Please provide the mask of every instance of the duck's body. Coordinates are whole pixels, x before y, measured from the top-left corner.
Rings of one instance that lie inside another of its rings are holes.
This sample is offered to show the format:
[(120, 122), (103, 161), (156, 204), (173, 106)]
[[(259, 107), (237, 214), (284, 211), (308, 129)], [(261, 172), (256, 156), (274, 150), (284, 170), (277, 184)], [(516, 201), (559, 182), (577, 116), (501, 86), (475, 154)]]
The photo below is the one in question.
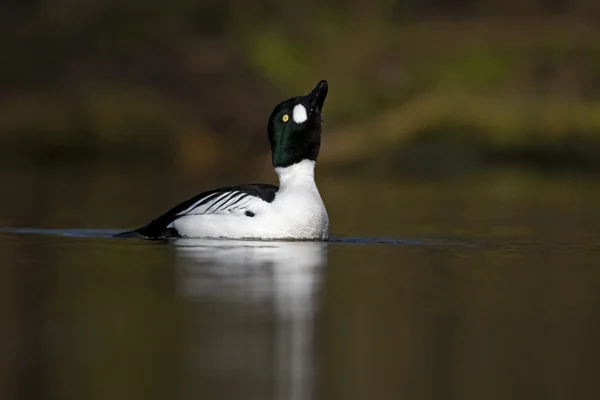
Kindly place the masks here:
[(273, 163), (281, 186), (254, 184), (224, 187), (202, 193), (180, 204), (137, 230), (125, 233), (120, 236), (140, 236), (152, 239), (179, 237), (247, 239), (272, 239), (323, 240), (329, 237), (329, 222), (328, 215), (314, 179), (316, 160), (319, 150), (322, 119), (320, 114), (327, 91), (327, 83), (323, 81), (307, 96), (292, 98), (278, 105), (272, 113), (269, 123), (269, 134), (273, 155)]
[(276, 169), (280, 180), (280, 187), (261, 184), (230, 186), (203, 193), (179, 205), (136, 231), (140, 235), (150, 238), (160, 238), (178, 236), (188, 237), (221, 238), (299, 239), (327, 239), (329, 231), (329, 222), (328, 215), (314, 180), (314, 161), (306, 160), (288, 167)]

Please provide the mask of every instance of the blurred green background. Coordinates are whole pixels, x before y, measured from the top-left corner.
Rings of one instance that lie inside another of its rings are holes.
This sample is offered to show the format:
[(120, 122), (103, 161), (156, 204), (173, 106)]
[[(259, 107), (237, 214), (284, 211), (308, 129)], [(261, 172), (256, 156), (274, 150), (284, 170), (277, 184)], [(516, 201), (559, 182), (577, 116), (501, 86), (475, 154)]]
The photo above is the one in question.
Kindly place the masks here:
[(600, 3), (591, 0), (417, 1), (376, 0), (287, 2), (227, 0), (153, 2), (104, 0), (12, 0), (0, 4), (0, 155), (2, 160), (53, 163), (97, 163), (150, 165), (196, 173), (231, 167), (246, 158), (245, 167), (261, 170), (268, 166), (266, 124), (269, 113), (280, 100), (309, 91), (320, 78), (329, 80), (330, 92), (324, 115), (326, 122), (321, 164), (325, 167), (382, 172), (424, 168), (445, 170), (498, 165), (591, 172), (600, 169)]
[[(340, 399), (599, 399), (600, 338), (600, 180), (600, 3), (596, 0), (353, 0), (255, 1), (3, 0), (0, 9), (0, 400), (85, 399)], [(274, 182), (266, 133), (267, 117), (280, 100), (309, 92), (321, 78), (331, 85), (324, 109), (325, 126), (316, 179), (330, 218), (332, 241), (182, 246), (104, 238), (105, 230), (133, 229), (193, 195), (215, 187), (246, 182)]]

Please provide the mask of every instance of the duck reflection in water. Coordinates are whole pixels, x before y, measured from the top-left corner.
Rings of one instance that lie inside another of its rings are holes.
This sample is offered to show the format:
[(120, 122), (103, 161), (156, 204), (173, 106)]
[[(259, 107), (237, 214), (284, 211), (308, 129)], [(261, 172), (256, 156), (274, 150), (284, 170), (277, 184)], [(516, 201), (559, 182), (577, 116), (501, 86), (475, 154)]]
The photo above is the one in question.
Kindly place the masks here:
[(175, 242), (179, 271), (179, 293), (187, 300), (193, 312), (186, 315), (186, 331), (199, 333), (189, 337), (194, 350), (189, 352), (188, 363), (197, 385), (197, 377), (214, 376), (211, 382), (201, 383), (204, 391), (209, 383), (212, 389), (224, 396), (242, 394), (247, 398), (308, 399), (314, 397), (314, 325), (324, 270), (327, 260), (327, 243), (304, 241), (274, 242), (268, 241), (227, 241), (204, 239), (180, 239)]

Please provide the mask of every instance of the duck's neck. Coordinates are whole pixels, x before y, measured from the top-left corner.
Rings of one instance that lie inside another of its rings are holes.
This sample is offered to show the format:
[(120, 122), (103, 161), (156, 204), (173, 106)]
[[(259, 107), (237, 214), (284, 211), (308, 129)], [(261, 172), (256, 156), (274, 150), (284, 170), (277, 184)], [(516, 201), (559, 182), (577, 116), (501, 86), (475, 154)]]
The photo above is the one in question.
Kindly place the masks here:
[(295, 164), (285, 167), (278, 167), (274, 169), (279, 178), (280, 190), (284, 190), (299, 187), (304, 187), (308, 186), (312, 187), (316, 187), (314, 179), (315, 161), (306, 159)]

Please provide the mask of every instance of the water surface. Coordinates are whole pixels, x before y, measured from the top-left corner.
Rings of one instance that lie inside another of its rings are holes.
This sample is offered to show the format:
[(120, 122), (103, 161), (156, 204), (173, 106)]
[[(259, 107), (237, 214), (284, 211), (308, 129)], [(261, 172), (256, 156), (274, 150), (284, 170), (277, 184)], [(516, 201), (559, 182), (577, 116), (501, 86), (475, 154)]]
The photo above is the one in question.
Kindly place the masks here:
[(600, 209), (600, 183), (575, 178), (494, 174), (459, 180), (423, 180), (403, 179), (380, 181), (320, 177), (320, 187), (331, 214), (333, 239), (328, 242), (268, 242), (185, 239), (170, 244), (109, 238), (107, 234), (137, 225), (192, 192), (204, 189), (214, 182), (158, 174), (93, 171), (5, 171), (5, 181), (12, 190), (1, 192), (0, 240), (0, 399), (200, 399), (354, 399), (445, 398), (468, 399), (597, 398), (600, 394), (597, 372), (600, 368)]

